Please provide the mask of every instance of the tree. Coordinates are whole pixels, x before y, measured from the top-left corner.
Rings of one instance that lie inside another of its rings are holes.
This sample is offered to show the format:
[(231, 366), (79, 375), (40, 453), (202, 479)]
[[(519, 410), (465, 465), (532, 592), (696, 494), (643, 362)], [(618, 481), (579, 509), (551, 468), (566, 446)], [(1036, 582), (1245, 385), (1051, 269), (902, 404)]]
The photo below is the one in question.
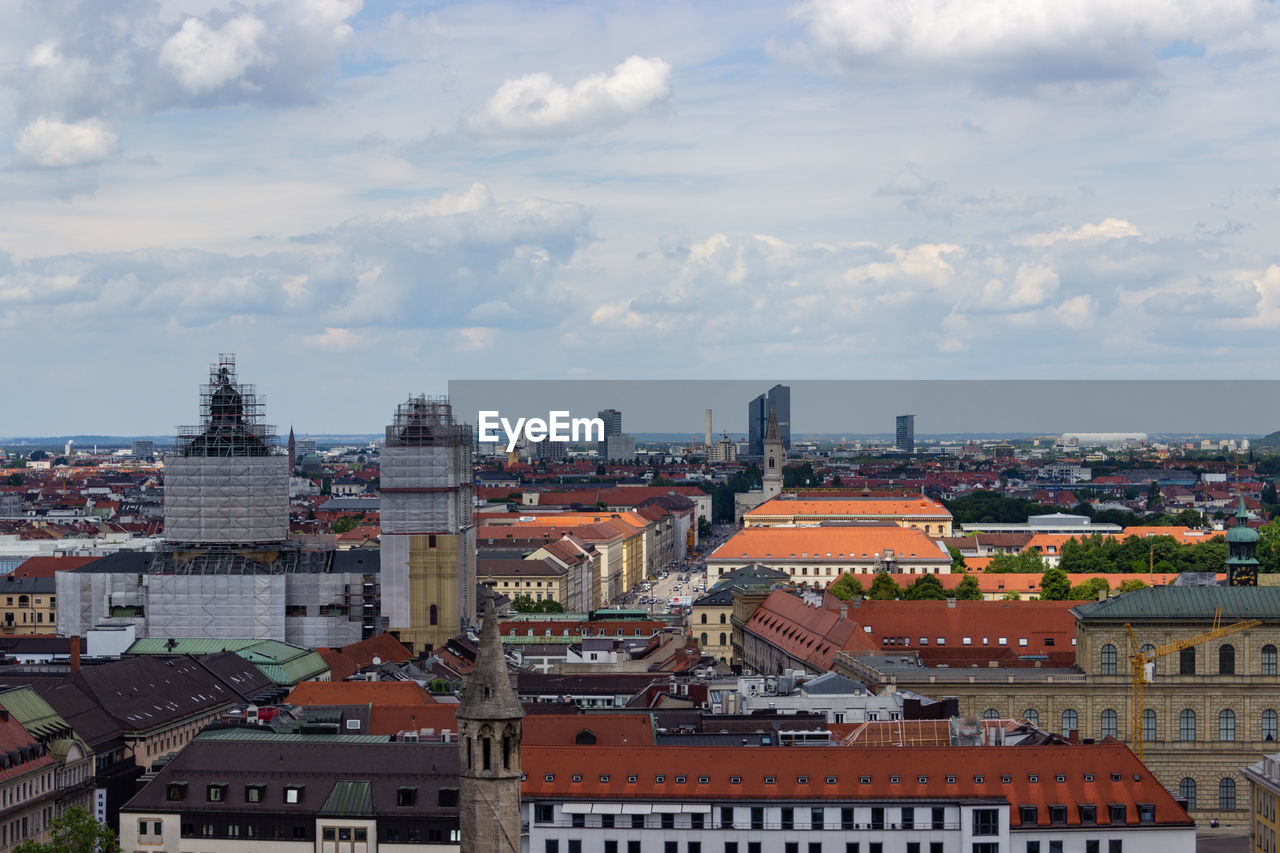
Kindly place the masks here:
[(361, 512), (355, 515), (345, 516), (333, 522), (330, 526), (333, 533), (340, 535), (349, 532), (360, 524), (364, 517), (364, 513)]
[(710, 536), (713, 532), (712, 523), (705, 517), (699, 517), (697, 529), (699, 538), (701, 538)]
[(1110, 590), (1110, 585), (1105, 577), (1094, 577), (1084, 581), (1072, 588), (1068, 596), (1069, 600), (1083, 601), (1096, 600), (1100, 592)]
[(1200, 513), (1192, 509), (1185, 509), (1177, 514), (1174, 518), (1175, 523), (1179, 526), (1184, 526), (1189, 528), (1198, 529), (1204, 527), (1204, 519)]
[(966, 571), (967, 567), (964, 557), (958, 548), (950, 547), (948, 551), (952, 561), (951, 569), (952, 573), (962, 573)]
[(942, 600), (946, 598), (941, 582), (935, 574), (923, 575), (906, 589), (904, 598), (908, 600)]
[[(840, 477), (838, 474), (833, 476), (832, 481), (832, 487), (839, 487), (843, 484)], [(1274, 495), (1274, 486), (1273, 488), (1273, 497)]]
[(555, 613), (564, 613), (564, 608), (561, 603), (549, 598), (535, 603), (533, 610), (531, 612), (548, 614)]
[(961, 579), (955, 591), (955, 598), (959, 600), (982, 600), (983, 597), (976, 577), (972, 575), (967, 575)]
[(987, 573), (1043, 573), (1045, 565), (1039, 551), (1033, 549), (1029, 549), (1017, 555), (1005, 554), (996, 554), (986, 568)]
[(862, 583), (851, 574), (845, 572), (828, 588), (832, 595), (843, 601), (848, 601), (854, 598), (860, 598), (866, 595)]
[(1071, 592), (1071, 586), (1066, 572), (1059, 568), (1050, 568), (1043, 573), (1040, 584), (1041, 591), (1040, 600), (1066, 600)]
[(6, 485), (14, 487), (22, 487), (24, 483), (23, 475), (16, 473), (8, 475), (6, 481)]
[(887, 573), (881, 572), (876, 574), (869, 591), (869, 599), (874, 600), (894, 600), (902, 597), (902, 589)]
[(1149, 511), (1153, 510), (1162, 503), (1162, 497), (1158, 481), (1152, 480), (1147, 493), (1146, 500), (1146, 509)]
[(29, 455), (29, 459), (32, 461), (36, 461), (43, 460), (49, 457), (49, 453), (43, 450), (36, 450)]
[(1001, 600), (1008, 601), (1021, 601), (1021, 595), (1016, 592), (1011, 591), (1007, 592), (1003, 595)]
[(1132, 578), (1122, 582), (1117, 588), (1117, 592), (1122, 593), (1131, 592), (1148, 586), (1145, 582), (1136, 578)]
[(527, 595), (519, 595), (511, 603), (512, 608), (518, 612), (523, 613), (530, 613), (535, 612), (538, 603)]
[(101, 824), (83, 807), (73, 806), (61, 815), (53, 818), (47, 826), (48, 841), (32, 839), (17, 846), (13, 853), (121, 853), (115, 833), (106, 824)]

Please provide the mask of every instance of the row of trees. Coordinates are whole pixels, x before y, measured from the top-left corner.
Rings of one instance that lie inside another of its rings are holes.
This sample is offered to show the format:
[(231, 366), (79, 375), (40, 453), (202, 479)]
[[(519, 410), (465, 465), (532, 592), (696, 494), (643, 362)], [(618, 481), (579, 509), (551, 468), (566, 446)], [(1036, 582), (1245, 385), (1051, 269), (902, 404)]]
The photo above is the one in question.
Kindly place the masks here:
[(551, 599), (544, 599), (540, 601), (534, 601), (529, 595), (519, 595), (512, 602), (512, 608), (521, 613), (538, 613), (547, 614), (564, 612), (564, 608), (561, 603)]
[[(965, 575), (954, 590), (945, 590), (937, 575), (922, 575), (915, 582), (903, 588), (888, 573), (877, 573), (873, 578), (868, 591), (854, 575), (845, 573), (830, 586), (831, 594), (845, 602), (859, 597), (874, 600), (942, 600), (948, 598), (963, 600), (981, 600), (983, 596), (975, 575)], [(1042, 572), (1040, 584), (1040, 600), (1077, 600), (1084, 601), (1096, 599), (1099, 592), (1113, 589), (1107, 578), (1095, 577), (1073, 587), (1066, 572), (1056, 567)], [(1137, 578), (1129, 578), (1116, 587), (1117, 592), (1129, 592), (1146, 586), (1145, 582)], [(1005, 594), (1006, 599), (1017, 600), (1020, 596), (1015, 591)]]

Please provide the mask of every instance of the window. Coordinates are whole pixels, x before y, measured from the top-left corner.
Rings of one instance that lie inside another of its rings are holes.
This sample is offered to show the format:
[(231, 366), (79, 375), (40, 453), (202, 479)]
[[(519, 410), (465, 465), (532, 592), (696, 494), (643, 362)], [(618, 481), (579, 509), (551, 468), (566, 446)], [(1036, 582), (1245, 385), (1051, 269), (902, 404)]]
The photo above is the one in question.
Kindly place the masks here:
[(903, 829), (911, 830), (915, 828), (915, 823), (914, 819), (915, 811), (914, 807), (905, 807), (902, 809), (901, 820), (901, 825)]
[(554, 820), (554, 808), (552, 804), (535, 804), (535, 823), (552, 823)]
[(1184, 777), (1179, 784), (1179, 798), (1185, 801), (1188, 809), (1192, 809), (1196, 808), (1196, 784), (1195, 780), (1189, 777)]
[(871, 828), (877, 830), (883, 830), (885, 825), (885, 809), (882, 807), (873, 807), (871, 810)]
[(1124, 804), (1109, 804), (1108, 809), (1110, 822), (1113, 824), (1124, 824), (1127, 819), (1127, 806)]
[(1277, 649), (1275, 645), (1271, 644), (1267, 644), (1262, 647), (1261, 654), (1261, 667), (1263, 675), (1277, 675)]
[(1049, 805), (1049, 813), (1050, 823), (1053, 825), (1062, 825), (1066, 823), (1067, 819), (1067, 807), (1064, 805)]
[(636, 829), (641, 829), (645, 828), (645, 816), (640, 814), (635, 814), (631, 816), (631, 828)]
[(1155, 805), (1150, 803), (1138, 803), (1139, 824), (1153, 824), (1155, 821)]
[(907, 842), (907, 849), (906, 853), (920, 853), (920, 846), (919, 842)]
[(1196, 740), (1196, 716), (1194, 710), (1190, 709), (1185, 709), (1180, 712), (1179, 719), (1179, 740), (1188, 742)]
[(1034, 709), (1028, 709), (1024, 711), (1023, 717), (1026, 721), (1034, 726), (1038, 726), (1039, 722), (1039, 718), (1038, 711)]
[(1234, 711), (1230, 709), (1223, 709), (1219, 715), (1219, 727), (1218, 739), (1221, 741), (1235, 741), (1235, 736), (1236, 720)]
[(995, 809), (987, 809), (974, 809), (972, 819), (972, 835), (977, 836), (999, 835), (999, 811)]
[(1040, 842), (1037, 840), (1030, 840), (1026, 842), (1026, 847), (1025, 849), (1026, 853), (1040, 853)]
[(1108, 843), (1108, 853), (1123, 853), (1122, 839), (1110, 839)]
[(627, 843), (627, 853), (641, 853), (641, 848), (640, 841), (636, 840), (629, 840)]
[(1147, 742), (1152, 742), (1156, 740), (1157, 728), (1157, 721), (1156, 712), (1151, 709), (1145, 709), (1142, 714), (1142, 739)]
[(397, 791), (397, 806), (413, 806), (416, 801), (416, 787), (400, 787)]
[(1225, 776), (1219, 783), (1219, 809), (1224, 810), (1234, 810), (1236, 807), (1236, 785), (1234, 779)]
[(776, 784), (776, 777), (772, 776), (764, 776), (764, 784), (768, 785), (772, 785)]
[(1277, 736), (1278, 719), (1276, 710), (1272, 709), (1267, 709), (1262, 712), (1261, 719), (1261, 739), (1265, 741), (1277, 741)]
[(1114, 737), (1118, 737), (1118, 716), (1116, 711), (1112, 709), (1107, 709), (1102, 712), (1101, 716), (1100, 735), (1103, 737), (1109, 736)]
[(1179, 674), (1184, 675), (1196, 675), (1196, 651), (1194, 647), (1181, 650), (1179, 654)]
[(1101, 651), (1101, 674), (1106, 675), (1116, 675), (1117, 655), (1116, 647), (1112, 644), (1108, 643), (1102, 646)]
[(207, 786), (207, 800), (210, 802), (223, 802), (226, 798), (227, 784), (212, 784)]
[(1223, 644), (1219, 649), (1219, 675), (1235, 675), (1235, 650), (1233, 645), (1229, 644)]
[(929, 853), (943, 853), (944, 846), (942, 842), (930, 842)]
[(248, 785), (245, 789), (245, 800), (249, 803), (259, 803), (263, 801), (265, 787), (260, 785)]
[(571, 826), (574, 828), (585, 828), (585, 814), (575, 813), (571, 815)]
[(810, 828), (818, 830), (825, 828), (825, 809), (819, 807), (811, 808), (810, 819)]
[(793, 809), (789, 807), (783, 807), (781, 810), (781, 825), (782, 829), (787, 830), (793, 829), (794, 827)]
[(1100, 853), (1100, 845), (1098, 839), (1086, 839), (1086, 848), (1085, 853)]
[(985, 719), (999, 719), (999, 713), (997, 709), (991, 708), (987, 708), (983, 713), (982, 717)]
[[(601, 828), (608, 829), (614, 828), (615, 824), (615, 815), (611, 814), (601, 814)], [(697, 816), (701, 818), (701, 815)]]
[(1063, 853), (1063, 840), (1049, 840), (1049, 853)]
[(705, 820), (705, 815), (701, 813), (694, 813), (690, 815), (691, 825), (691, 829), (700, 830), (704, 828)]
[(750, 816), (750, 829), (764, 829), (764, 811), (763, 807), (751, 807)]
[(1081, 824), (1097, 824), (1097, 809), (1096, 805), (1090, 804), (1078, 804), (1079, 819)]
[(972, 846), (972, 853), (999, 853), (999, 843), (974, 843)]
[(935, 830), (941, 830), (945, 828), (945, 807), (933, 807), (931, 817), (931, 828)]
[(301, 802), (304, 786), (286, 786), (284, 789), (284, 803), (289, 804), (297, 804)]
[(1078, 731), (1078, 713), (1073, 709), (1067, 709), (1062, 712), (1061, 719), (1061, 734), (1068, 735), (1074, 731)]
[(179, 801), (184, 800), (187, 782), (174, 782), (169, 784), (167, 788), (166, 799), (169, 801)]
[(734, 811), (733, 807), (721, 807), (720, 812), (720, 826), (723, 828), (732, 828), (734, 817)]

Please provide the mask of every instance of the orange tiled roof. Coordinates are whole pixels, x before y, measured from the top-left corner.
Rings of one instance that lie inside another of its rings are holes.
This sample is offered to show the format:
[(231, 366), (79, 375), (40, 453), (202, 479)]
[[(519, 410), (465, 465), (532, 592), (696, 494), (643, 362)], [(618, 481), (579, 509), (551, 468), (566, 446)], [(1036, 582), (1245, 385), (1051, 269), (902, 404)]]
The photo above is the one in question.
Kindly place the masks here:
[(708, 560), (748, 560), (766, 562), (770, 559), (844, 560), (855, 559), (874, 559), (888, 549), (894, 549), (897, 559), (927, 559), (950, 563), (950, 557), (936, 541), (914, 528), (884, 525), (861, 527), (745, 527), (709, 555)]
[(284, 700), (286, 704), (305, 706), (360, 705), (418, 707), (437, 704), (422, 686), (412, 681), (381, 681), (377, 682), (361, 681), (342, 682), (324, 681), (303, 681), (296, 685)]
[(746, 516), (752, 518), (783, 517), (801, 517), (824, 518), (828, 517), (867, 518), (929, 517), (940, 519), (951, 519), (951, 513), (939, 502), (921, 496), (903, 497), (876, 496), (865, 498), (812, 499), (774, 498), (747, 512)]
[(523, 726), (522, 746), (575, 746), (577, 736), (588, 730), (595, 738), (595, 746), (618, 745), (651, 745), (653, 736), (649, 716), (645, 714), (628, 713), (621, 714), (534, 714), (526, 717)]

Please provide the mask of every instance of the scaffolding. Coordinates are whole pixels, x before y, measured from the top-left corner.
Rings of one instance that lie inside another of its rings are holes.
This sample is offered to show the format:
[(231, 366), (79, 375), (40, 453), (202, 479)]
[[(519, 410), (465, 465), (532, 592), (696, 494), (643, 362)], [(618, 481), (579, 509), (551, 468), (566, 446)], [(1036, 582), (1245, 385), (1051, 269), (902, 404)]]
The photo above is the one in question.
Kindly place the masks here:
[(255, 386), (238, 382), (234, 354), (220, 354), (218, 362), (211, 364), (209, 383), (200, 387), (200, 424), (177, 428), (176, 452), (185, 457), (256, 457), (276, 455), (279, 451), (275, 426), (263, 423), (265, 399), (257, 394)]
[(451, 404), (447, 396), (420, 395), (411, 395), (407, 401), (398, 405), (392, 424), (386, 427), (385, 447), (454, 447), (460, 444), (470, 446), (472, 439), (472, 428), (468, 425), (454, 423)]

